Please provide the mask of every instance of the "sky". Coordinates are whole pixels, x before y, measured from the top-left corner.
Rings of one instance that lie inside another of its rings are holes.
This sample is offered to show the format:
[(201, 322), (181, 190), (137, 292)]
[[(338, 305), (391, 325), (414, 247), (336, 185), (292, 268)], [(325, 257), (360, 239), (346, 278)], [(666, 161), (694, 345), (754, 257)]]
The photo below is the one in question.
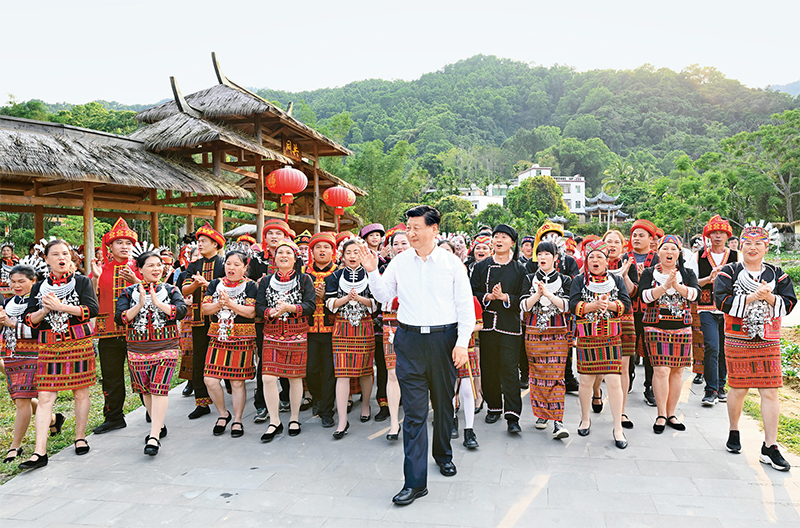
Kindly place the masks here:
[(800, 17), (800, 4), (797, 0), (725, 1), (710, 0), (634, 1), (610, 0), (486, 1), (403, 0), (339, 1), (149, 0), (123, 1), (109, 0), (0, 0), (0, 106), (12, 95), (19, 101), (34, 99), (78, 104), (100, 99), (128, 104), (149, 104), (171, 97), (169, 77), (174, 75), (184, 95), (216, 84), (210, 56), (215, 50), (224, 74), (242, 86), (297, 91), (339, 86), (370, 78), (411, 80), (477, 54), (492, 55), (538, 65), (566, 64), (580, 71), (599, 69), (633, 69), (646, 63), (678, 71), (693, 64), (712, 67), (750, 87), (785, 84), (800, 80), (796, 24)]

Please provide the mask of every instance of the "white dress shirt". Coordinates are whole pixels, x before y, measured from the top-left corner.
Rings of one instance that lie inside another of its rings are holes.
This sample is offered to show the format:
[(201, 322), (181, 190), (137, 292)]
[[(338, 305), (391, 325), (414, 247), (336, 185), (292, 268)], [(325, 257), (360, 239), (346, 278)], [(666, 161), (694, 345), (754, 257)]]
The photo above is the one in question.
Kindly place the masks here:
[(411, 248), (391, 259), (382, 276), (377, 269), (369, 273), (370, 288), (375, 298), (383, 304), (388, 306), (396, 296), (399, 302), (398, 321), (407, 325), (420, 326), (436, 326), (458, 323), (458, 337), (456, 346), (467, 347), (474, 328), (476, 319), (472, 291), (466, 269), (461, 261), (453, 254), (437, 246), (425, 261)]

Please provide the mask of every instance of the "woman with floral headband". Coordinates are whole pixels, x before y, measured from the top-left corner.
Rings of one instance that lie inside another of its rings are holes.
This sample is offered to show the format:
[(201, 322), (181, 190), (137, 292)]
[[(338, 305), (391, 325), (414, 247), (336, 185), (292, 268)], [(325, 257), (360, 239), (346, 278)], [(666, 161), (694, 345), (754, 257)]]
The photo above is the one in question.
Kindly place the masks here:
[(682, 242), (676, 235), (666, 235), (660, 239), (658, 247), (659, 262), (653, 267), (645, 269), (640, 276), (639, 287), (641, 302), (645, 304), (643, 320), (646, 346), (654, 371), (653, 378), (653, 388), (659, 414), (652, 428), (656, 434), (662, 434), (666, 426), (679, 431), (685, 430), (685, 425), (677, 420), (675, 413), (682, 386), (682, 373), (692, 362), (692, 324), (693, 318), (690, 304), (699, 297), (699, 287), (696, 276), (692, 270), (685, 268), (682, 257)]
[[(210, 340), (205, 358), (204, 381), (211, 399), (220, 414), (212, 433), (217, 437), (223, 434), (228, 423), (233, 419), (231, 426), (231, 437), (241, 437), (244, 433), (242, 418), (246, 399), (245, 380), (252, 379), (255, 373), (253, 358), (256, 335), (254, 321), (257, 288), (255, 282), (245, 277), (249, 259), (240, 251), (232, 251), (226, 254), (224, 262), (225, 277), (210, 281), (202, 301), (202, 315), (213, 317), (208, 332)], [(219, 379), (230, 380), (232, 389), (233, 415), (226, 409), (224, 393)]]
[(580, 436), (589, 436), (591, 424), (589, 414), (593, 383), (598, 375), (604, 378), (609, 394), (609, 400), (614, 422), (613, 437), (616, 447), (624, 450), (628, 444), (621, 424), (622, 398), (621, 323), (619, 317), (631, 308), (630, 298), (622, 278), (607, 272), (608, 252), (606, 242), (596, 239), (584, 244), (585, 272), (573, 279), (570, 295), (570, 310), (576, 315), (577, 345), (577, 369), (580, 376), (579, 396), (581, 405), (581, 422), (577, 430)]
[(303, 379), (306, 375), (308, 344), (308, 315), (316, 310), (316, 294), (311, 276), (302, 273), (303, 261), (298, 246), (287, 237), (276, 245), (274, 256), (276, 271), (260, 281), (256, 298), (256, 313), (264, 318), (263, 354), (260, 374), (263, 379), (264, 397), (269, 413), (270, 424), (261, 438), (261, 442), (269, 442), (284, 429), (279, 416), (279, 394), (278, 377), (289, 379), (290, 420), (288, 424), (288, 436), (298, 436), (301, 432), (299, 414), (303, 396)]
[(780, 412), (778, 389), (782, 384), (780, 334), (781, 318), (790, 314), (797, 302), (791, 278), (780, 268), (763, 261), (771, 241), (777, 245), (778, 230), (761, 220), (758, 224), (747, 224), (741, 234), (741, 247), (742, 261), (725, 265), (719, 273), (714, 283), (714, 299), (716, 307), (725, 313), (725, 351), (730, 392), (727, 401), (730, 429), (726, 447), (730, 452), (739, 453), (741, 449), (738, 425), (746, 394), (751, 387), (758, 389), (761, 399), (760, 411), (762, 416), (765, 439), (761, 448), (760, 461), (780, 471), (789, 471), (790, 465), (783, 457), (777, 447), (777, 436)]

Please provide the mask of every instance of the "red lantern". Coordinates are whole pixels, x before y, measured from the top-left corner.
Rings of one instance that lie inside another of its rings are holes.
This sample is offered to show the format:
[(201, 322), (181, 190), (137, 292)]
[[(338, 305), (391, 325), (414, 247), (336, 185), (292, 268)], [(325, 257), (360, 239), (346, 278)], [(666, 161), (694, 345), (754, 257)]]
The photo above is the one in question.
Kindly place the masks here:
[(281, 195), (281, 204), (286, 204), (286, 215), (285, 219), (288, 223), (288, 205), (293, 202), (293, 195), (302, 192), (308, 184), (308, 177), (301, 171), (288, 166), (271, 172), (267, 177), (265, 183), (270, 192)]
[(351, 206), (355, 203), (356, 198), (355, 193), (351, 190), (341, 186), (335, 186), (324, 191), (322, 198), (325, 204), (331, 207), (334, 207), (334, 214), (336, 215), (337, 231), (339, 231), (339, 218), (344, 212), (344, 208)]

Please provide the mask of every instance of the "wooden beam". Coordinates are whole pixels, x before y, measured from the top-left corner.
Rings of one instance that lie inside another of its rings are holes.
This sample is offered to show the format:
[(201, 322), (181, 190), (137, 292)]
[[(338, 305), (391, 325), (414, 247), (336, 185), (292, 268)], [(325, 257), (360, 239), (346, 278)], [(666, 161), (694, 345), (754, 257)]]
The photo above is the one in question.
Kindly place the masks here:
[(256, 220), (225, 216), (224, 219), (225, 222), (229, 222), (241, 224), (256, 224)]
[[(45, 196), (58, 193), (72, 191), (78, 191), (82, 192), (84, 188), (83, 182), (69, 182), (63, 184), (41, 187), (38, 194), (40, 196)], [(26, 193), (26, 195), (31, 196), (38, 195), (36, 194), (30, 194)]]
[(6, 192), (9, 191), (18, 191), (23, 192), (30, 190), (30, 184), (18, 184), (7, 182), (0, 180), (0, 191)]
[(235, 211), (252, 214), (254, 215), (258, 215), (258, 209), (256, 208), (236, 204), (232, 204), (224, 202), (220, 202), (221, 204), (221, 208), (225, 210)]
[(95, 252), (94, 245), (95, 236), (94, 229), (94, 204), (93, 187), (91, 183), (84, 183), (84, 193), (83, 200), (84, 204), (83, 213), (84, 254), (84, 270), (91, 270), (91, 262), (94, 257)]
[[(36, 214), (36, 207), (42, 207), (42, 215), (73, 216), (83, 216), (83, 208), (63, 208), (37, 206), (3, 205), (3, 212)], [(149, 214), (140, 214), (121, 212), (108, 212), (96, 209), (94, 213), (95, 218), (107, 218), (116, 220), (119, 216), (128, 220), (132, 219), (137, 220), (150, 220)]]
[(181, 196), (173, 197), (156, 202), (158, 206), (159, 205), (178, 204), (183, 204), (191, 202), (213, 202), (219, 196), (213, 195), (196, 195), (198, 196), (186, 195), (185, 193), (181, 193)]
[[(156, 212), (150, 212), (150, 226), (151, 242), (155, 247), (159, 246), (159, 236), (158, 213)], [(157, 190), (151, 188), (150, 193), (150, 202), (155, 205), (157, 198)]]
[(9, 195), (4, 193), (0, 195), (0, 204), (23, 205), (33, 205), (56, 206), (74, 207), (83, 208), (84, 206), (84, 200), (82, 199), (58, 198), (52, 197), (39, 197), (33, 196), (31, 197), (15, 195)]
[(121, 204), (116, 202), (100, 201), (95, 201), (95, 207), (105, 209), (126, 209), (130, 211), (147, 212), (154, 212), (182, 216), (193, 214), (200, 217), (211, 218), (214, 216), (214, 209), (194, 206), (182, 207), (175, 207), (160, 205), (152, 205), (148, 203)]
[(254, 179), (258, 179), (258, 174), (255, 172), (248, 171), (238, 167), (232, 165), (227, 163), (221, 163), (221, 169)]
[(213, 173), (216, 177), (221, 178), (221, 166), (222, 162), (220, 148), (219, 150), (219, 145), (215, 143), (213, 154)]

